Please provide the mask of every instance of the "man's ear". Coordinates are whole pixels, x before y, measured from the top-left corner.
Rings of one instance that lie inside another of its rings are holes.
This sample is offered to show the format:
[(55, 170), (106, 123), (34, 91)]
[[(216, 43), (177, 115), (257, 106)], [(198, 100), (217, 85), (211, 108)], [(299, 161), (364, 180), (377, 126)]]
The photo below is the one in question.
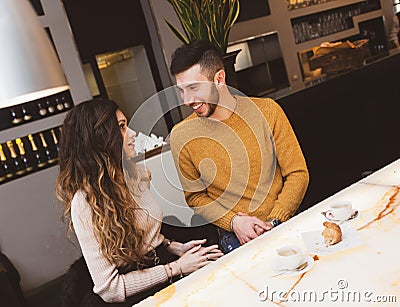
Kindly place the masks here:
[(214, 76), (214, 82), (217, 86), (221, 86), (226, 84), (225, 81), (226, 75), (224, 70), (222, 69), (218, 71), (217, 71), (215, 75)]

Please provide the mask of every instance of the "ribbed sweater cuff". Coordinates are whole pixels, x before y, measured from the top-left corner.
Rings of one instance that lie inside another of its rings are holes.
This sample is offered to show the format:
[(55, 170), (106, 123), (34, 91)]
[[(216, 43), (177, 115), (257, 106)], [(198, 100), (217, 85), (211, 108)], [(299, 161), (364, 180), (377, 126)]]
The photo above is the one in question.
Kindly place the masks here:
[(269, 213), (269, 218), (274, 218), (278, 219), (283, 222), (284, 221), (286, 221), (291, 218), (292, 214), (288, 212), (279, 208), (273, 208), (270, 214)]
[(228, 212), (228, 213), (221, 218), (216, 221), (215, 224), (219, 227), (227, 231), (231, 231), (230, 224), (232, 219), (236, 214), (235, 212), (231, 211)]
[(133, 275), (127, 274), (123, 275), (125, 278), (125, 293), (126, 297), (128, 297), (135, 294), (148, 289), (154, 286), (168, 281), (168, 277), (163, 265), (158, 265), (158, 266), (148, 269), (149, 271), (145, 274), (139, 279)]

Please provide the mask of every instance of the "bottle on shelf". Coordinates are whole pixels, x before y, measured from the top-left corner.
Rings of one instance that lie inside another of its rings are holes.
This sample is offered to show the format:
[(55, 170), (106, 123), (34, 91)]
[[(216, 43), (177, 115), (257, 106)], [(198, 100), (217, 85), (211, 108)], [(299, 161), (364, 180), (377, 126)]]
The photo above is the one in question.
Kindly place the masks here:
[(10, 112), (12, 120), (11, 119), (12, 124), (18, 124), (22, 122), (23, 120), (23, 118), (13, 109), (11, 109)]
[(50, 114), (51, 114), (55, 113), (56, 109), (56, 107), (55, 107), (53, 102), (51, 100), (47, 100), (46, 103), (47, 109)]
[(10, 164), (4, 152), (1, 143), (0, 146), (0, 182), (2, 182), (6, 180), (7, 179), (14, 177), (14, 174), (13, 169)]
[(58, 135), (60, 139), (62, 135), (62, 126), (59, 126), (58, 129)]
[(64, 105), (62, 101), (58, 98), (56, 98), (55, 101), (56, 107), (58, 111), (62, 111), (64, 109)]
[(40, 168), (44, 167), (47, 163), (47, 160), (43, 153), (40, 151), (39, 150), (35, 143), (34, 138), (30, 133), (28, 136), (28, 138), (31, 144), (32, 152), (35, 162), (37, 167)]
[(24, 121), (28, 121), (32, 119), (32, 115), (27, 111), (25, 107), (23, 107), (21, 108), (22, 116), (22, 117)]
[(53, 141), (53, 149), (51, 153), (52, 153), (52, 156), (56, 157), (56, 161), (60, 160), (59, 159), (59, 150), (58, 139), (54, 130), (55, 129), (51, 129), (51, 133)]
[(67, 98), (63, 95), (62, 97), (61, 95), (61, 100), (64, 105), (65, 109), (69, 109), (71, 107), (71, 103), (68, 98)]
[(58, 156), (56, 156), (50, 152), (48, 145), (46, 141), (43, 133), (39, 133), (39, 137), (40, 137), (44, 154), (47, 160), (48, 165), (49, 164), (52, 164), (56, 162), (57, 162)]
[(19, 155), (17, 155), (16, 151), (15, 151), (13, 142), (11, 141), (7, 141), (6, 143), (9, 149), (11, 157), (11, 163), (14, 165), (15, 169), (15, 174), (19, 176), (20, 175), (24, 174), (26, 171), (26, 169), (24, 163)]
[(22, 142), (21, 138), (17, 138), (16, 141), (15, 141), (18, 147), (21, 159), (25, 168), (27, 172), (31, 172), (33, 170), (33, 166), (30, 159), (27, 156), (25, 151), (23, 141)]
[(4, 168), (2, 164), (0, 164), (0, 183), (4, 182), (6, 179), (5, 169)]
[(37, 105), (37, 106), (39, 110), (39, 115), (43, 116), (47, 115), (48, 112), (46, 108), (43, 104), (44, 103), (40, 102)]

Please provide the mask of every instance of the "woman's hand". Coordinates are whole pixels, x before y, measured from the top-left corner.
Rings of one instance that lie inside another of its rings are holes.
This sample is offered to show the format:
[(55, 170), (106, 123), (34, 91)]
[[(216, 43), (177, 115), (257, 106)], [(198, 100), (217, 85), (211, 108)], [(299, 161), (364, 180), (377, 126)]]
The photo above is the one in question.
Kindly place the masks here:
[(174, 241), (170, 244), (168, 248), (169, 252), (170, 252), (178, 256), (181, 256), (194, 247), (200, 245), (200, 246), (206, 242), (206, 239), (201, 239), (203, 240), (194, 240), (184, 243)]
[[(208, 264), (213, 260), (216, 260), (224, 254), (218, 249), (218, 245), (214, 245), (207, 247), (203, 247), (197, 243), (195, 246), (188, 250), (176, 261), (170, 264), (173, 270), (173, 275), (189, 274), (199, 269)], [(187, 244), (193, 242), (204, 241), (206, 240), (194, 240), (189, 242), (181, 245)]]

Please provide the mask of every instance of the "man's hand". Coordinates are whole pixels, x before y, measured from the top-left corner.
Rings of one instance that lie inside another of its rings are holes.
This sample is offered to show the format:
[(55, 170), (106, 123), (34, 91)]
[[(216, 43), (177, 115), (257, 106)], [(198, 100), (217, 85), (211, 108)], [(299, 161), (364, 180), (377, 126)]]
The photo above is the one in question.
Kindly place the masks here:
[[(254, 226), (254, 230), (257, 234), (259, 236), (265, 232), (265, 230), (256, 224)], [(270, 228), (267, 230), (271, 230), (274, 226), (271, 223), (267, 221), (267, 222), (264, 223)]]
[(257, 237), (266, 231), (270, 230), (273, 227), (270, 223), (262, 221), (256, 217), (247, 215), (239, 211), (238, 214), (232, 224), (232, 229), (235, 233), (239, 241), (242, 245), (248, 242)]

